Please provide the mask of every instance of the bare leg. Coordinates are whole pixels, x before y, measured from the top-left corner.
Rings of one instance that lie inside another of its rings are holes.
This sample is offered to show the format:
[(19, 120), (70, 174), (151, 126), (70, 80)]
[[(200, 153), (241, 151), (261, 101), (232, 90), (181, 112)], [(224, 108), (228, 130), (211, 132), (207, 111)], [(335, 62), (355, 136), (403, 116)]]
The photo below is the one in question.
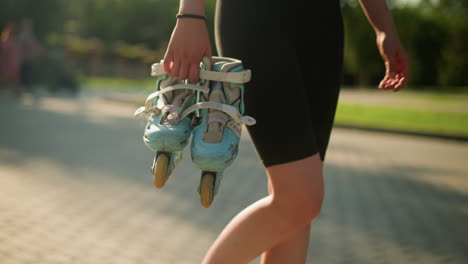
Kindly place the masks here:
[(321, 162), (317, 154), (305, 159), (284, 164), (275, 165), (267, 168), (267, 173), (273, 185), (274, 193), (252, 204), (237, 215), (224, 229), (207, 253), (203, 261), (204, 264), (219, 263), (227, 264), (232, 263), (247, 263), (265, 251), (281, 242), (309, 224), (320, 211), (323, 198), (323, 180), (321, 170)]
[(304, 227), (289, 236), (278, 244), (264, 252), (262, 255), (261, 264), (280, 264), (284, 263), (293, 264), (302, 264), (306, 263), (308, 247), (309, 243), (310, 231), (310, 223)]
[[(310, 222), (308, 225), (289, 236), (284, 240), (279, 243), (273, 247), (262, 253), (261, 264), (269, 264), (292, 263), (290, 264), (299, 263), (305, 263), (307, 258), (307, 253), (309, 242), (310, 232), (310, 228), (311, 227)], [(268, 190), (269, 194), (273, 194), (273, 187), (270, 180), (268, 182)]]

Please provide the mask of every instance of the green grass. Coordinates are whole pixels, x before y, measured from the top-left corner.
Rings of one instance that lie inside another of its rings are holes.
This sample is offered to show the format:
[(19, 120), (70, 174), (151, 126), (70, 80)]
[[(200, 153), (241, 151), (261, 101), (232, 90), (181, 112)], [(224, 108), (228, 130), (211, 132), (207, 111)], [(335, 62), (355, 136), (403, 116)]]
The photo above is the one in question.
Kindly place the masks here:
[(468, 86), (419, 86), (409, 85), (404, 88), (404, 90), (409, 91), (424, 92), (445, 93), (468, 93)]
[(460, 113), (450, 113), (438, 112), (427, 110), (422, 110), (406, 109), (384, 106), (363, 105), (344, 103), (340, 103), (337, 110), (336, 119), (336, 124), (353, 125), (368, 127), (417, 132), (434, 133), (447, 135), (468, 136), (468, 114)]
[(406, 97), (404, 98), (417, 99), (423, 101), (440, 104), (450, 104), (448, 105), (457, 104), (466, 104), (468, 100), (468, 93), (453, 93), (445, 92), (425, 91), (406, 91), (400, 95), (401, 98)]

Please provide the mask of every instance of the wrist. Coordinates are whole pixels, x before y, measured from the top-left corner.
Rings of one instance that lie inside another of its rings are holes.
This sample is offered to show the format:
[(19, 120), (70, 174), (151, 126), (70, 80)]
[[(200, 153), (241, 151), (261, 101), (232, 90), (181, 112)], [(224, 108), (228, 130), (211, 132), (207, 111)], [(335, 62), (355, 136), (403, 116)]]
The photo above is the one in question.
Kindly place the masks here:
[(204, 18), (205, 14), (204, 9), (203, 11), (199, 11), (189, 10), (180, 9), (178, 13), (177, 14), (177, 15), (182, 14), (191, 14), (199, 16), (203, 16)]
[(176, 25), (176, 26), (179, 25), (179, 26), (181, 25), (186, 26), (184, 25), (191, 26), (198, 26), (198, 25), (206, 27), (206, 24), (204, 19), (193, 18), (187, 17), (183, 17), (185, 18), (177, 18)]
[(205, 22), (206, 18), (207, 17), (195, 14), (187, 13), (180, 13), (176, 15), (176, 18), (179, 19), (183, 19), (188, 18), (204, 20)]

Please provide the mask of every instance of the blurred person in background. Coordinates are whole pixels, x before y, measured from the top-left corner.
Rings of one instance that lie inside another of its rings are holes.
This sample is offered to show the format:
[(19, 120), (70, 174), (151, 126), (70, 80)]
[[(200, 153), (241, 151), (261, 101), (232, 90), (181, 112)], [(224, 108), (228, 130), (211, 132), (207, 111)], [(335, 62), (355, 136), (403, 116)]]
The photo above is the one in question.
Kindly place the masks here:
[[(275, 263), (302, 264), (306, 262), (312, 220), (320, 213), (324, 196), (323, 165), (333, 123), (341, 81), (343, 59), (344, 31), (339, 0), (314, 1), (312, 8), (306, 8), (301, 4), (291, 3), (279, 0), (217, 0), (215, 27), (216, 47), (220, 56), (231, 57), (241, 60), (245, 69), (252, 69), (252, 80), (246, 84), (245, 97), (246, 114), (258, 120), (256, 125), (247, 127), (251, 138), (265, 168), (268, 179), (268, 195), (244, 209), (225, 227), (205, 256), (202, 264), (234, 264), (247, 263), (261, 254), (261, 263)], [(204, 0), (180, 0), (179, 14), (193, 15), (177, 19), (164, 59), (165, 69), (173, 75), (193, 83), (198, 81), (200, 62), (203, 56), (211, 57), (212, 51), (209, 35), (204, 19)], [(384, 90), (397, 91), (406, 85), (409, 75), (407, 55), (402, 46), (390, 12), (384, 0), (359, 0), (375, 32), (377, 45), (386, 67), (386, 73), (378, 87)]]
[(36, 58), (40, 50), (40, 46), (33, 32), (33, 23), (31, 19), (23, 18), (21, 25), (21, 29), (17, 37), (17, 43), (19, 58), (20, 67), (19, 78), (20, 84), (23, 91), (32, 92), (32, 76), (34, 59)]
[(2, 32), (1, 36), (0, 69), (0, 80), (7, 85), (12, 95), (16, 97), (20, 95), (20, 92), (18, 84), (19, 69), (19, 65), (17, 47), (15, 32), (16, 27), (14, 23), (10, 21), (5, 27)]

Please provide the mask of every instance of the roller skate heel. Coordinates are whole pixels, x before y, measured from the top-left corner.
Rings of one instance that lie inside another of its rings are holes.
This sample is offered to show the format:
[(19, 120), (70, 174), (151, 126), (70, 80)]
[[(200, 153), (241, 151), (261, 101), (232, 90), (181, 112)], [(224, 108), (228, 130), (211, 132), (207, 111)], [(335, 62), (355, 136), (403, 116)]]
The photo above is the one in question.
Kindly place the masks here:
[(256, 121), (252, 117), (244, 116), (244, 103), (243, 99), (244, 93), (244, 84), (250, 80), (250, 70), (244, 70), (241, 61), (236, 59), (224, 57), (213, 57), (213, 66), (205, 64), (208, 68), (200, 73), (200, 78), (206, 78), (205, 81), (209, 81), (209, 91), (205, 91), (199, 90), (197, 98), (197, 103), (185, 110), (185, 114), (195, 111), (193, 133), (191, 144), (191, 156), (193, 164), (201, 170), (201, 177), (198, 189), (201, 204), (206, 208), (210, 207), (218, 191), (224, 170), (234, 162), (238, 154), (238, 148), (242, 129), (242, 125), (254, 125)]
[(156, 91), (148, 96), (144, 105), (135, 112), (134, 116), (146, 115), (148, 119), (144, 132), (143, 141), (148, 148), (156, 152), (151, 169), (153, 176), (153, 183), (155, 187), (162, 188), (165, 184), (179, 162), (181, 161), (184, 148), (188, 145), (188, 141), (191, 135), (193, 114), (189, 114), (183, 115), (184, 111), (194, 105), (196, 97), (196, 91), (208, 92), (209, 88), (206, 86), (188, 84), (173, 76), (164, 71), (163, 62), (153, 64), (151, 75), (156, 77)]

